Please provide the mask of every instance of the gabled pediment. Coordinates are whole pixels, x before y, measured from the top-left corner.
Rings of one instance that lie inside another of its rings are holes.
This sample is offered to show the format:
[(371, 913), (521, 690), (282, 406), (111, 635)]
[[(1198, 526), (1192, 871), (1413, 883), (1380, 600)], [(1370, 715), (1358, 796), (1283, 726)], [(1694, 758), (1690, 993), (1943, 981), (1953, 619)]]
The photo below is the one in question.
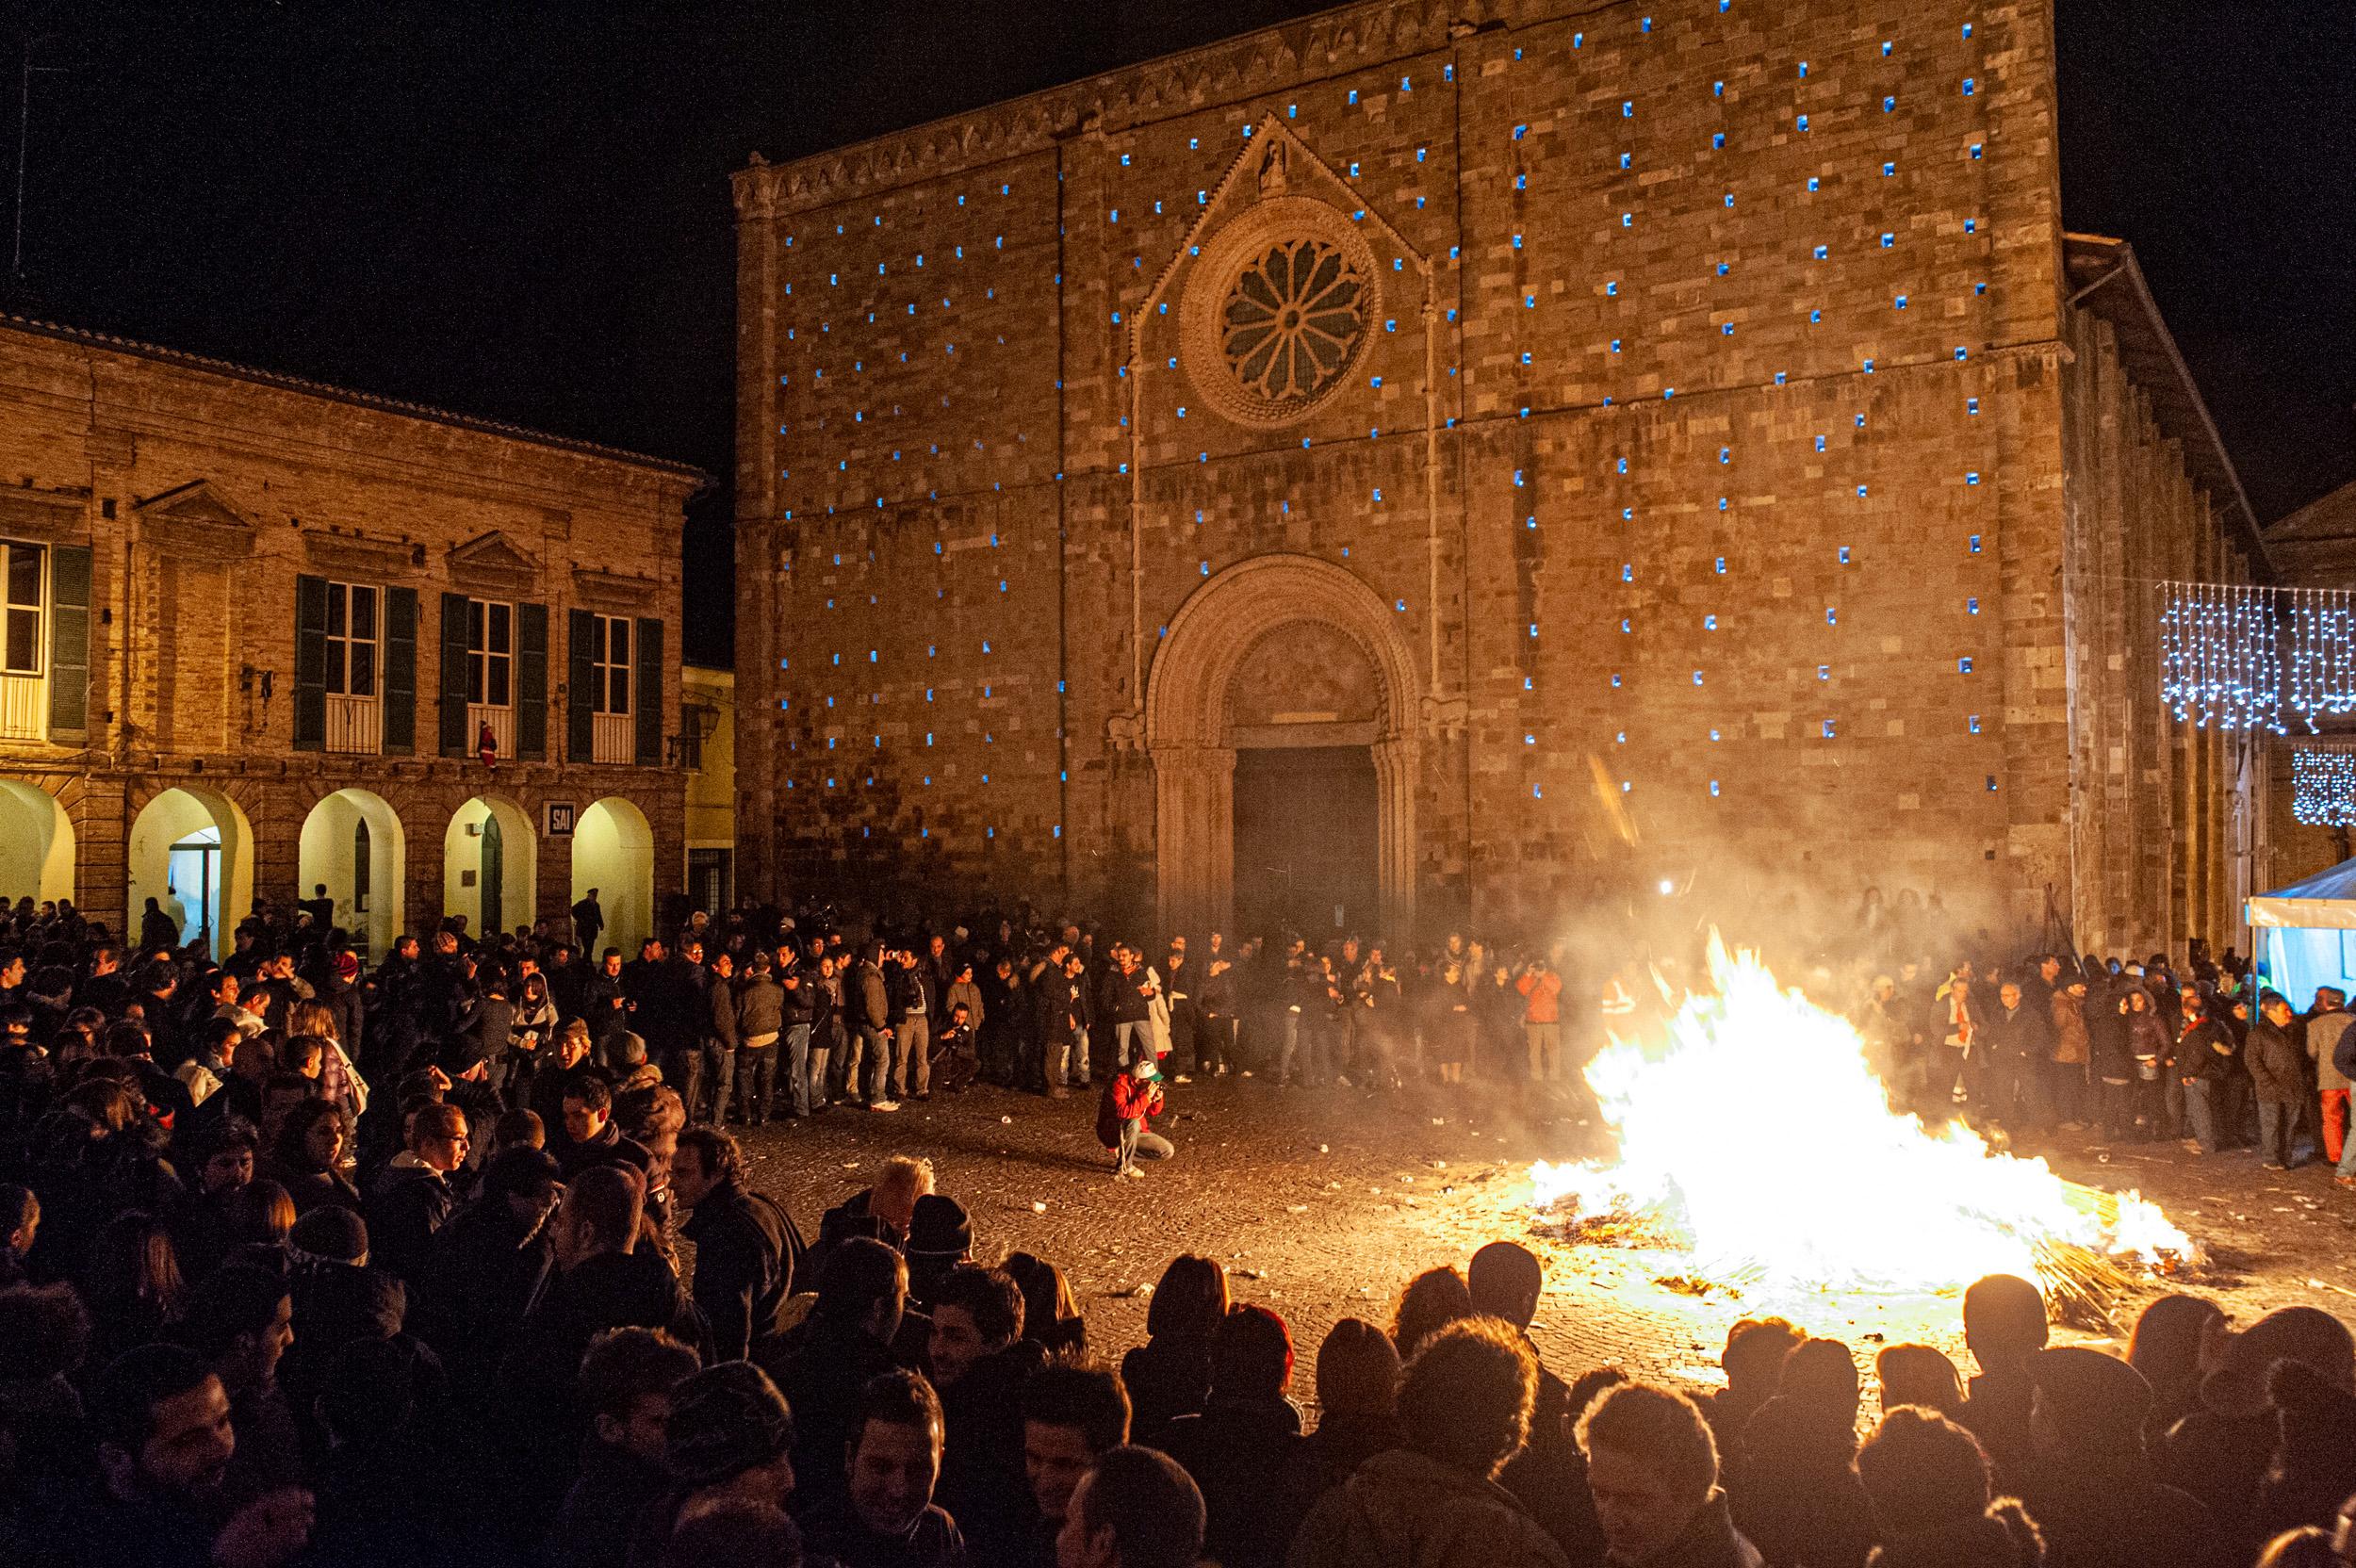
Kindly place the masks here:
[(537, 574), (539, 562), (516, 545), (503, 531), (495, 530), (450, 548), (446, 555), (447, 565), (451, 575), (495, 575)]
[[(1389, 322), (1426, 316), (1432, 280), (1428, 261), (1370, 203), (1282, 121), (1270, 117), (1255, 125), (1133, 318), (1131, 356), (1140, 389), (1158, 365), (1181, 368), (1196, 401), (1233, 423), (1268, 432), (1295, 426), (1352, 387), (1380, 386), (1386, 368), (1396, 384), (1415, 362), (1399, 363)], [(1169, 433), (1186, 399), (1141, 400), (1140, 432)]]
[(145, 540), (159, 548), (201, 555), (243, 555), (251, 552), (259, 529), (259, 520), (216, 482), (201, 478), (133, 504)]
[(1199, 257), (1207, 237), (1256, 204), (1304, 196), (1324, 202), (1350, 216), (1352, 222), (1371, 229), (1380, 245), (1400, 255), (1420, 273), (1429, 271), (1429, 261), (1342, 174), (1324, 161), (1284, 121), (1271, 117), (1261, 121), (1212, 191), (1198, 218), (1162, 271), (1136, 319), (1146, 322), (1188, 262)]

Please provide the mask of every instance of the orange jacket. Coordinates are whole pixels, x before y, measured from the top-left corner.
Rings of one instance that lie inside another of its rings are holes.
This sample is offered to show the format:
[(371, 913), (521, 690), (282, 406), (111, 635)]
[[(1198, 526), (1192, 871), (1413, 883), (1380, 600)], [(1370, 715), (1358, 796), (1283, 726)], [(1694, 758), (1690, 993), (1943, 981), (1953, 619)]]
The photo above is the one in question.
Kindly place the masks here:
[(1525, 1022), (1551, 1023), (1560, 1021), (1559, 997), (1562, 987), (1561, 975), (1549, 971), (1542, 975), (1534, 971), (1526, 971), (1516, 980), (1516, 988), (1527, 1000)]

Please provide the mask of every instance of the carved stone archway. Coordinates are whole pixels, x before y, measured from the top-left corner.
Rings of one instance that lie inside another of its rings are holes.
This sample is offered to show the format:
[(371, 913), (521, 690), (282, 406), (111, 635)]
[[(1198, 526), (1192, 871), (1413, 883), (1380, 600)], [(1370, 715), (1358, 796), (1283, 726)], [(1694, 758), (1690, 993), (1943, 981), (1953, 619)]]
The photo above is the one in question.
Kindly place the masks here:
[(1383, 599), (1346, 568), (1314, 557), (1277, 553), (1245, 560), (1204, 582), (1174, 614), (1153, 660), (1146, 693), (1145, 742), (1155, 770), (1157, 921), (1164, 935), (1228, 928), (1234, 909), (1234, 742), (1228, 727), (1228, 696), (1238, 664), (1260, 637), (1288, 622), (1312, 621), (1341, 630), (1363, 651), (1378, 674), (1381, 694), (1371, 749), (1377, 776), (1379, 893), (1383, 930), (1403, 934), (1412, 926), (1415, 899), (1415, 811), (1419, 695), (1413, 652)]

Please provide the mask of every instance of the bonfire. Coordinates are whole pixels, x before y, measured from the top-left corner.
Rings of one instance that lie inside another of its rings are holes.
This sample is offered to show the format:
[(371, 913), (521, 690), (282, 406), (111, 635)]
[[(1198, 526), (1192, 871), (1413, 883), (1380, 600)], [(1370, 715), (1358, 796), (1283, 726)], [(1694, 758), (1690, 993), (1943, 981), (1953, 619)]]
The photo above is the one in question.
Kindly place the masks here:
[(1741, 1289), (1944, 1294), (1991, 1272), (2034, 1278), (2066, 1315), (2101, 1320), (2139, 1276), (2174, 1273), (2200, 1261), (2199, 1248), (2154, 1205), (2132, 1191), (2116, 1195), (2062, 1179), (2040, 1159), (2011, 1156), (1959, 1122), (1932, 1127), (1892, 1106), (1852, 1024), (1781, 986), (1753, 953), (1731, 954), (1713, 939), (1710, 958), (1711, 988), (1687, 996), (1651, 1045), (1615, 1038), (1585, 1072), (1619, 1144), (1616, 1160), (1533, 1168), (1534, 1202), (1568, 1240), (1683, 1249), (1686, 1273)]

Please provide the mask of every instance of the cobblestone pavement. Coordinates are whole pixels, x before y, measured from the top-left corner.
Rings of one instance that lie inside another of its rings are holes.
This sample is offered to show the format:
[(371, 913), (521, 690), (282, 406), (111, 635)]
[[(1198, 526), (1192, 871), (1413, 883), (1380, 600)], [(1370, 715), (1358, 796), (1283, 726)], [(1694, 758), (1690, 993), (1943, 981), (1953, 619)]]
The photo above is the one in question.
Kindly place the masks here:
[[(1956, 1297), (1692, 1298), (1656, 1282), (1675, 1266), (1675, 1255), (1562, 1244), (1531, 1234), (1526, 1171), (1532, 1160), (1575, 1157), (1594, 1135), (1571, 1120), (1532, 1121), (1506, 1087), (1443, 1101), (1432, 1091), (1279, 1090), (1260, 1080), (1227, 1079), (1170, 1088), (1172, 1114), (1161, 1125), (1179, 1152), (1142, 1181), (1116, 1182), (1093, 1135), (1093, 1093), (1058, 1102), (984, 1087), (884, 1114), (842, 1107), (808, 1122), (773, 1125), (746, 1137), (755, 1184), (782, 1200), (812, 1236), (822, 1209), (863, 1186), (890, 1154), (921, 1153), (935, 1161), (941, 1189), (967, 1204), (984, 1261), (1026, 1249), (1063, 1266), (1083, 1306), (1092, 1348), (1113, 1356), (1143, 1340), (1148, 1288), (1173, 1253), (1203, 1252), (1224, 1262), (1237, 1299), (1264, 1302), (1286, 1316), (1300, 1349), (1304, 1399), (1316, 1347), (1335, 1319), (1353, 1315), (1386, 1324), (1399, 1288), (1420, 1268), (1465, 1260), (1480, 1243), (1505, 1235), (1524, 1240), (1548, 1261), (1548, 1285), (1533, 1334), (1549, 1364), (1564, 1376), (1608, 1362), (1637, 1375), (1710, 1386), (1726, 1328), (1739, 1316), (1777, 1310), (1809, 1331), (1848, 1340), (1866, 1362), (1878, 1344), (1916, 1338), (1942, 1346), (1965, 1369)], [(2171, 1144), (2106, 1150), (2068, 1135), (2044, 1152), (2061, 1174), (2104, 1188), (2139, 1187), (2217, 1257), (2210, 1276), (2184, 1287), (2216, 1298), (2241, 1325), (2280, 1305), (2312, 1303), (2356, 1324), (2356, 1198), (2317, 1163), (2287, 1174), (2261, 1172), (2250, 1152), (2194, 1159)], [(2102, 1343), (2071, 1330), (2056, 1337)]]

